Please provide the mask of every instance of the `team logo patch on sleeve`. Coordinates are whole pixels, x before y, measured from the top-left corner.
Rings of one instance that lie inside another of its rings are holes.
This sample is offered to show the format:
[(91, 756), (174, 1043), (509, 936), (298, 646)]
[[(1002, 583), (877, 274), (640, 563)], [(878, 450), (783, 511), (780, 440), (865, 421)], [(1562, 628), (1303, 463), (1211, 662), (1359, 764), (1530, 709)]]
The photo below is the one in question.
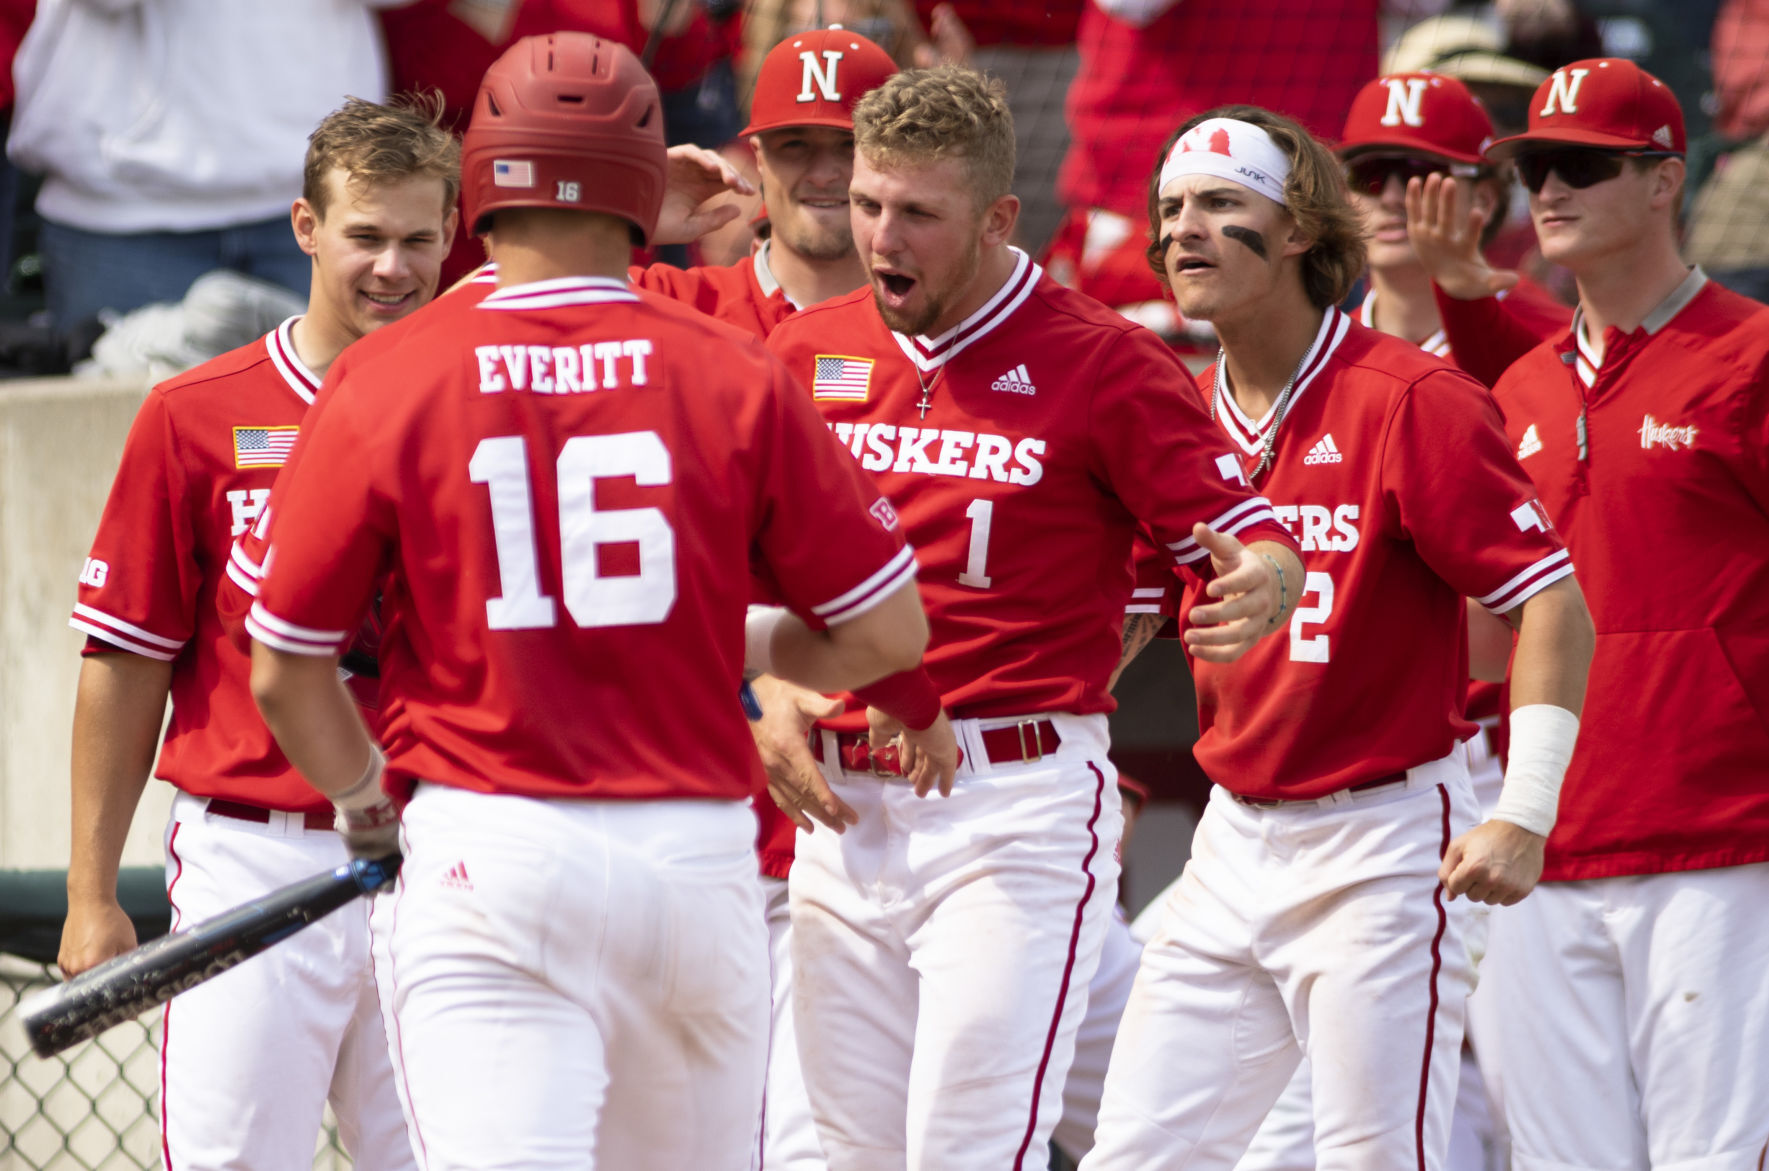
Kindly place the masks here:
[(814, 399), (864, 402), (868, 394), (874, 360), (847, 356), (817, 354), (811, 388)]
[(233, 427), (233, 441), (236, 469), (279, 467), (284, 465), (295, 443), (299, 430), (298, 426), (277, 426), (273, 427)]

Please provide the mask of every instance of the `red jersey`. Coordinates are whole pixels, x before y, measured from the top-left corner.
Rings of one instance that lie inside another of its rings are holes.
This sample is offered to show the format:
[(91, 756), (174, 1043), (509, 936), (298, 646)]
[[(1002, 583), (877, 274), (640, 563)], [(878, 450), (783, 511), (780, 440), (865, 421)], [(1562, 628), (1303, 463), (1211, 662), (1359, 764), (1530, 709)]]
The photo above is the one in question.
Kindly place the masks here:
[(1357, 91), (1378, 72), (1380, 0), (1321, 0), (1301, 5), (1294, 0), (1243, 0), (1237, 3), (1201, 3), (1179, 0), (1144, 27), (1110, 16), (1090, 1), (1083, 11), (1078, 32), (1080, 68), (1068, 91), (1066, 109), (1073, 139), (1059, 177), (1059, 192), (1068, 207), (1102, 207), (1146, 222), (1149, 181), (1166, 137), (1190, 116), (1225, 103), (1248, 103), (1289, 115), (1326, 140), (1336, 136)]
[(264, 578), (247, 624), (255, 638), (291, 653), (336, 654), (384, 575), (383, 736), (395, 793), (419, 778), (480, 791), (545, 797), (742, 799), (761, 789), (762, 773), (735, 696), (740, 682), (751, 557), (774, 578), (792, 608), (828, 624), (858, 616), (915, 574), (889, 507), (830, 438), (802, 391), (759, 344), (677, 305), (639, 296), (618, 280), (575, 278), (504, 288), (478, 303), (441, 306), (406, 331), (399, 350), (357, 365), (312, 425), (271, 520)]
[[(778, 327), (768, 343), (810, 388), (837, 438), (874, 474), (903, 522), (921, 564), (920, 589), (932, 632), (925, 663), (954, 718), (1060, 711), (1084, 714), (1113, 710), (1106, 683), (1120, 655), (1121, 618), (1132, 588), (1131, 539), (1138, 522), (1148, 526), (1180, 565), (1208, 569), (1208, 555), (1190, 536), (1199, 520), (1246, 541), (1289, 539), (1263, 498), (1248, 492), (1226, 444), (1211, 429), (1189, 374), (1154, 335), (1045, 276), (1020, 253), (1013, 275), (987, 305), (939, 338), (905, 337), (883, 324), (868, 289), (803, 310)], [(865, 716), (856, 709), (834, 726), (861, 728)], [(932, 406), (920, 410), (924, 379)]]
[(796, 307), (784, 293), (768, 267), (769, 242), (756, 254), (728, 266), (698, 266), (684, 270), (663, 263), (629, 269), (629, 277), (634, 286), (685, 304), (759, 338), (766, 338), (777, 324), (795, 311)]
[(269, 335), (160, 384), (149, 393), (134, 422), (80, 584), (71, 625), (91, 636), (86, 653), (123, 650), (172, 663), (171, 715), (154, 774), (193, 795), (224, 798), (287, 811), (328, 810), (330, 805), (291, 768), (264, 724), (249, 690), (249, 659), (226, 638), (214, 600), (232, 544), (257, 519), (320, 383), (297, 357), (290, 336), (294, 318)]
[(1581, 322), (1514, 365), (1495, 390), (1511, 440), (1574, 555), (1597, 635), (1579, 736), (1561, 795), (1559, 817), (1549, 841), (1544, 879), (1564, 880), (1730, 866), (1769, 860), (1769, 309), (1712, 283), (1697, 270), (1631, 334), (1608, 330), (1601, 357), (1583, 336)]
[[(224, 629), (237, 647), (249, 655), (251, 638), (244, 624), (263, 575), (263, 562), (268, 543), (265, 535), (279, 495), (274, 489), (292, 472), (293, 457), (277, 475), (271, 496), (263, 503), (256, 523), (237, 536), (227, 562), (226, 579), (219, 583), (216, 604)], [(352, 368), (390, 350), (425, 313), (447, 312), (446, 305), (475, 304), (497, 288), (496, 265), (487, 265), (467, 282), (450, 290), (409, 316), (381, 327), (349, 344), (331, 364), (305, 421), (310, 424), (321, 415), (333, 396), (335, 387)], [(366, 698), (367, 687), (353, 687), (360, 701)]]
[[(1491, 397), (1480, 385), (1402, 339), (1365, 328), (1334, 308), (1326, 313), (1282, 420), (1249, 421), (1228, 392), (1217, 393), (1215, 365), (1203, 381), (1220, 425), (1254, 475), (1269, 439), (1275, 439), (1270, 469), (1255, 481), (1300, 538), (1305, 571), (1287, 636), (1264, 638), (1234, 664), (1192, 663), (1201, 714), (1196, 757), (1210, 779), (1246, 797), (1313, 799), (1442, 757), (1475, 730), (1462, 713), (1468, 674), (1463, 597), (1473, 597), (1496, 613), (1505, 613), (1572, 571), (1572, 564), (1511, 452)], [(1182, 611), (1201, 600), (1194, 585), (1177, 607), (1170, 591), (1166, 609)], [(1142, 567), (1142, 585), (1166, 577)]]
[(1536, 282), (1524, 278), (1504, 294), (1472, 300), (1452, 299), (1433, 286), (1444, 328), (1435, 337), (1441, 338), (1446, 358), (1491, 388), (1510, 366), (1544, 340), (1565, 330), (1573, 311)]

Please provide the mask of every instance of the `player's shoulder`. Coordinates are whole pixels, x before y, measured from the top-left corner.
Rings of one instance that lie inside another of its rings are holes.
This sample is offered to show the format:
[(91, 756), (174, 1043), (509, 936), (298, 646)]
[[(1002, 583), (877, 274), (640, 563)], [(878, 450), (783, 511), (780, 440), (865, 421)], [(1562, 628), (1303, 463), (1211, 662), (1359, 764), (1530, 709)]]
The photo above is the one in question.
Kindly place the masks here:
[(1398, 401), (1422, 384), (1465, 387), (1486, 394), (1484, 386), (1449, 362), (1404, 339), (1366, 326), (1348, 316), (1344, 320), (1344, 332), (1326, 360), (1338, 368), (1335, 384), (1354, 386), (1360, 394)]
[(1668, 325), (1695, 336), (1693, 340), (1715, 342), (1742, 353), (1760, 355), (1769, 351), (1769, 306), (1727, 288), (1709, 278), (1688, 305), (1688, 310), (1673, 317)]
[(850, 326), (854, 321), (879, 322), (870, 284), (865, 284), (851, 292), (799, 309), (776, 326), (771, 339), (784, 337), (793, 339), (826, 331), (833, 327)]
[[(752, 332), (715, 317), (687, 302), (648, 287), (634, 287), (638, 311), (662, 325), (674, 335), (685, 336), (689, 341), (705, 346), (732, 346), (760, 360), (765, 351), (762, 341)], [(693, 350), (679, 355), (670, 355), (690, 362), (705, 361)]]
[(186, 401), (213, 392), (227, 393), (231, 385), (243, 377), (253, 377), (276, 372), (269, 343), (276, 336), (273, 332), (155, 384), (153, 393), (170, 403)]

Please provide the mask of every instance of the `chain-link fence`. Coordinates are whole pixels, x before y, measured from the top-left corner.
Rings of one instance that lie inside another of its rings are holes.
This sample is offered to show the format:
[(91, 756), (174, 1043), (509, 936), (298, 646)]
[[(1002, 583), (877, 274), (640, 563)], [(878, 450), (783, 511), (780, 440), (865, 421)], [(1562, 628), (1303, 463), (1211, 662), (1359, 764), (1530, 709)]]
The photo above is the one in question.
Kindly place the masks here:
[[(32, 1054), (16, 1016), (19, 1002), (30, 993), (57, 981), (55, 969), (0, 953), (0, 1171), (71, 1171), (78, 1168), (106, 1171), (159, 1168), (162, 1164), (157, 1116), (159, 1013), (114, 1027), (100, 1037), (46, 1060)], [(328, 1109), (312, 1166), (318, 1171), (343, 1171), (352, 1165), (338, 1141), (335, 1123)]]

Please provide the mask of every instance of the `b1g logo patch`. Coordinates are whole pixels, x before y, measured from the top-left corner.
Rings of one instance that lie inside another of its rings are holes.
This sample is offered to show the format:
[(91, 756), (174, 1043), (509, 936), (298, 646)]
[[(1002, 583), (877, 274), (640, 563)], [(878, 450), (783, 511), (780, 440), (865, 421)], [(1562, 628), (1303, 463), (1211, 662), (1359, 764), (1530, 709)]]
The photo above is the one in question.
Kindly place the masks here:
[(893, 531), (899, 527), (899, 519), (892, 506), (887, 500), (881, 497), (870, 506), (869, 511), (879, 522), (886, 531)]

